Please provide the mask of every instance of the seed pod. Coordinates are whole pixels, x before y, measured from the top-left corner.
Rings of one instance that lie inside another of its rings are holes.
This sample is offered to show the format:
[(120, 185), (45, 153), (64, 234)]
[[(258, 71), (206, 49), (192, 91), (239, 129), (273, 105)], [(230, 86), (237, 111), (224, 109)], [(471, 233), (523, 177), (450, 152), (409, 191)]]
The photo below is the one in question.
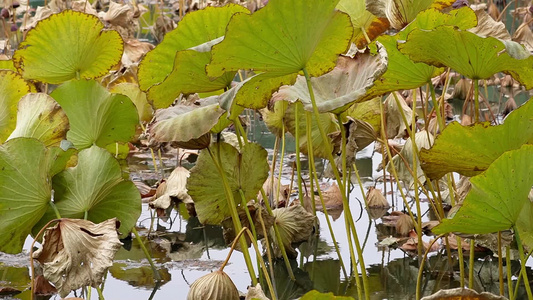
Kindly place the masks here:
[(229, 276), (223, 271), (218, 270), (203, 276), (196, 280), (191, 286), (186, 300), (235, 300), (239, 299), (239, 292)]
[(1, 17), (5, 19), (8, 19), (10, 15), (9, 10), (5, 8), (2, 8), (1, 12), (0, 13)]

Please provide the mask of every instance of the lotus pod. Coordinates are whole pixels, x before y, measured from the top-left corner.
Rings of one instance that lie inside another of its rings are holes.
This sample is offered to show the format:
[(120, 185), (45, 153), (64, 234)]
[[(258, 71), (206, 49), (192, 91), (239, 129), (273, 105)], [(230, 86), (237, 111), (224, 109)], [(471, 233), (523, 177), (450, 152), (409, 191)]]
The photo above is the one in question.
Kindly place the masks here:
[(378, 189), (371, 187), (368, 192), (367, 195), (367, 206), (370, 208), (386, 208), (390, 207), (390, 206), (387, 200), (383, 195), (380, 189)]
[(192, 285), (187, 296), (187, 300), (230, 300), (239, 299), (239, 293), (235, 285), (229, 276), (224, 271), (219, 270), (203, 276), (196, 280)]

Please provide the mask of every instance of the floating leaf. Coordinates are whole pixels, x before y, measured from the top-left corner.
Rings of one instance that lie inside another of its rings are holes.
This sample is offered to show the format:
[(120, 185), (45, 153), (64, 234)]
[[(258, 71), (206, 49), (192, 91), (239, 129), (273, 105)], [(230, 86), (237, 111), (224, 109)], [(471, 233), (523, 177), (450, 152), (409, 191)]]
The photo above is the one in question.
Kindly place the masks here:
[(43, 93), (33, 93), (25, 95), (19, 102), (18, 107), (17, 124), (15, 129), (8, 138), (11, 139), (18, 137), (25, 137), (36, 138), (45, 144), (45, 146), (59, 146), (61, 140), (65, 139), (67, 130), (69, 129), (69, 124), (67, 116), (56, 101), (48, 95)]
[(456, 0), (366, 0), (366, 9), (368, 10), (378, 17), (387, 18), (393, 28), (399, 30), (406, 26), (417, 17), (420, 12), (429, 8), (434, 8), (439, 10), (447, 7), (453, 4)]
[(17, 138), (8, 141), (0, 146), (0, 192), (0, 251), (10, 253), (19, 253), (22, 249), (25, 240), (31, 229), (45, 213), (51, 200), (51, 170), (57, 154), (47, 148), (39, 140), (27, 138)]
[(366, 10), (366, 6), (364, 1), (341, 0), (337, 5), (337, 9), (346, 13), (350, 16), (354, 31), (352, 42), (355, 43), (356, 47), (360, 49), (364, 48), (368, 43), (366, 36), (372, 41), (373, 40), (388, 29), (390, 25), (388, 20), (385, 18), (378, 18), (370, 12)]
[(138, 112), (139, 120), (142, 122), (148, 122), (152, 119), (153, 115), (153, 110), (149, 103), (148, 103), (146, 94), (140, 90), (138, 85), (135, 83), (124, 82), (117, 85), (113, 86), (110, 91), (114, 93), (126, 95), (135, 105)]
[(501, 125), (492, 126), (488, 123), (478, 124), (467, 127), (463, 126), (456, 122), (449, 124), (437, 139), (434, 146), (428, 150), (422, 150), (420, 156), (422, 168), (430, 178), (437, 179), (449, 172), (457, 172), (466, 176), (474, 176), (487, 169), (491, 163), (506, 151), (520, 148), (524, 143), (533, 144), (533, 123), (531, 119), (533, 112), (533, 101), (530, 100), (509, 115)]
[(228, 22), (235, 13), (243, 13), (249, 11), (240, 5), (230, 4), (223, 7), (210, 7), (187, 14), (179, 23), (177, 28), (167, 33), (163, 41), (153, 50), (148, 52), (140, 64), (138, 75), (140, 88), (146, 92), (153, 85), (163, 82), (168, 75), (172, 72), (174, 65), (176, 54), (177, 52), (191, 48), (215, 39), (224, 36)]
[[(470, 179), (472, 188), (466, 197), (462, 206), (452, 219), (446, 219), (432, 230), (437, 234), (448, 232), (457, 232), (477, 234), (489, 233), (507, 230), (516, 225), (521, 225), (525, 223), (516, 223), (524, 207), (533, 205), (528, 198), (533, 182), (533, 169), (530, 163), (533, 152), (533, 145), (524, 145), (519, 149), (506, 152), (494, 161), (485, 172)], [(528, 232), (532, 224), (527, 221), (528, 227), (519, 229)], [(527, 207), (530, 211), (531, 207)]]
[(25, 79), (35, 80), (48, 83), (56, 84), (77, 78), (89, 79), (99, 77), (106, 74), (113, 66), (120, 62), (123, 50), (123, 42), (118, 32), (114, 31), (104, 31), (104, 26), (96, 16), (68, 10), (58, 14), (54, 14), (38, 23), (36, 27), (28, 31), (25, 40), (19, 44), (19, 48), (15, 53), (13, 59), (15, 65)]
[(135, 134), (136, 125), (139, 123), (138, 114), (135, 106), (127, 96), (116, 94), (112, 94), (94, 80), (74, 80), (63, 84), (53, 91), (51, 95), (61, 106), (69, 118), (70, 122), (70, 129), (67, 135), (67, 139), (73, 143), (76, 148), (81, 149), (89, 147), (94, 144), (103, 147), (111, 143), (118, 142), (128, 142)]
[(60, 219), (56, 225), (46, 230), (43, 241), (43, 247), (35, 252), (34, 256), (41, 264), (45, 278), (54, 284), (58, 291), (60, 296), (64, 298), (72, 291), (87, 286), (99, 287), (108, 268), (112, 266), (115, 254), (123, 244), (119, 241), (117, 231), (117, 219), (109, 219), (99, 224), (95, 224), (86, 220)]
[(191, 174), (188, 180), (187, 187), (189, 194), (193, 199), (198, 216), (202, 224), (209, 224), (218, 225), (226, 218), (230, 216), (230, 211), (224, 190), (224, 183), (214, 162), (208, 151), (212, 153), (214, 158), (220, 157), (220, 167), (224, 170), (224, 174), (227, 179), (231, 192), (237, 204), (241, 202), (241, 196), (238, 189), (243, 190), (244, 196), (246, 201), (253, 199), (267, 178), (269, 169), (267, 161), (267, 151), (257, 144), (248, 144), (244, 146), (240, 152), (232, 146), (226, 143), (217, 143), (210, 147), (209, 150), (203, 150), (198, 159), (196, 166), (191, 170)]
[[(315, 219), (314, 215), (308, 212), (300, 205), (296, 205), (285, 208), (277, 208), (272, 211), (281, 239), (282, 242), (289, 257), (297, 257), (297, 252), (292, 246), (293, 243), (303, 242), (308, 240), (313, 231)], [(277, 240), (275, 237), (274, 229), (270, 228), (270, 239), (274, 244), (274, 255), (277, 257), (281, 257), (281, 253), (277, 244)]]
[(30, 87), (26, 81), (19, 75), (13, 71), (5, 70), (0, 70), (0, 144), (9, 136), (16, 126), (16, 114), (18, 101), (26, 94), (30, 92)]
[[(372, 86), (374, 81), (386, 71), (387, 67), (387, 59), (386, 54), (383, 50), (383, 53), (373, 56), (368, 53), (359, 53), (353, 58), (342, 56), (338, 58), (336, 67), (330, 72), (319, 77), (311, 78), (311, 84), (313, 88), (317, 107), (320, 112), (339, 112), (345, 110), (347, 106), (355, 102), (365, 96), (368, 89)], [(299, 75), (294, 86), (284, 86), (273, 96), (272, 100), (285, 100), (292, 102), (299, 100), (303, 103), (305, 109), (312, 112), (313, 108), (305, 77)]]
[[(246, 84), (254, 87), (242, 88), (236, 100), (237, 104), (247, 107), (258, 108), (265, 107), (271, 95), (271, 91), (276, 90), (281, 84), (291, 84), (296, 78), (296, 74), (305, 68), (311, 76), (319, 76), (333, 69), (338, 55), (346, 51), (353, 32), (352, 25), (347, 15), (334, 9), (338, 1), (324, 0), (311, 1), (301, 0), (292, 1), (276, 0), (271, 0), (264, 8), (252, 14), (237, 14), (233, 17), (228, 25), (225, 38), (221, 43), (214, 46), (212, 52), (212, 61), (206, 68), (209, 76), (217, 77), (228, 71), (237, 71), (241, 69), (252, 69), (256, 72), (265, 72)], [(258, 93), (256, 84), (263, 86)]]
[(410, 33), (406, 42), (399, 45), (400, 51), (415, 61), (422, 62), (440, 67), (450, 67), (463, 75), (472, 79), (487, 79), (499, 72), (503, 72), (512, 76), (528, 89), (533, 88), (533, 55), (523, 60), (512, 57), (505, 44), (493, 37), (482, 38), (473, 33), (466, 31), (460, 31), (448, 26), (442, 26), (430, 31), (415, 30)]
[[(54, 202), (61, 216), (65, 218), (85, 218), (96, 223), (115, 217), (121, 222), (121, 234), (127, 234), (134, 225), (141, 212), (141, 197), (133, 182), (123, 179), (120, 166), (117, 160), (113, 158), (111, 154), (105, 150), (94, 145), (93, 147), (80, 151), (78, 155), (78, 164), (74, 167), (69, 168), (53, 177)], [(34, 229), (38, 231), (48, 220), (55, 219), (55, 213), (50, 207)]]

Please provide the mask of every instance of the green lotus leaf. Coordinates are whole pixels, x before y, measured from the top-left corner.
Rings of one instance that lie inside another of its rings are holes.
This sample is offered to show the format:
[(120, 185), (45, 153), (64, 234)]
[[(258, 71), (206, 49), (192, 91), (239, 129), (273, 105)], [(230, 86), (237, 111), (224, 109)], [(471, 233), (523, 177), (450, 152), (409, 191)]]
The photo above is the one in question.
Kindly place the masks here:
[(415, 19), (420, 12), (430, 8), (440, 9), (445, 8), (453, 4), (456, 0), (366, 0), (366, 9), (371, 12), (376, 16), (388, 19), (392, 27), (398, 30), (402, 29)]
[[(448, 232), (457, 232), (477, 234), (491, 233), (510, 229), (511, 227), (526, 224), (531, 227), (531, 222), (516, 223), (519, 217), (526, 206), (530, 206), (531, 202), (528, 198), (533, 182), (533, 169), (531, 165), (531, 157), (533, 157), (533, 145), (524, 145), (519, 149), (506, 152), (496, 159), (485, 172), (470, 179), (472, 186), (461, 207), (452, 219), (446, 219), (432, 230), (437, 234)], [(525, 231), (530, 231), (530, 227), (519, 229)], [(526, 209), (531, 210), (531, 206)]]
[(8, 139), (23, 137), (35, 138), (41, 141), (47, 146), (59, 146), (61, 141), (66, 138), (66, 133), (69, 128), (69, 122), (65, 113), (54, 99), (48, 95), (43, 93), (31, 93), (22, 97), (18, 104), (17, 124), (15, 129), (11, 134)]
[(417, 28), (425, 30), (430, 30), (442, 25), (451, 25), (456, 26), (461, 29), (467, 29), (475, 26), (477, 22), (475, 13), (469, 8), (465, 7), (460, 9), (451, 11), (449, 14), (443, 13), (435, 9), (429, 9), (420, 13), (415, 20), (402, 30), (393, 36), (383, 35), (378, 38), (376, 43), (371, 44), (374, 53), (382, 52), (381, 46), (385, 48), (386, 55), (388, 58), (388, 67), (385, 73), (375, 82), (374, 86), (370, 88), (363, 100), (369, 99), (390, 92), (405, 89), (405, 90), (417, 88), (426, 84), (434, 77), (441, 73), (444, 70), (422, 63), (418, 63), (414, 62), (400, 52), (397, 47), (398, 41), (405, 40), (410, 32)]
[[(338, 113), (347, 109), (349, 105), (356, 102), (366, 95), (367, 91), (373, 84), (387, 69), (387, 59), (386, 55), (377, 55), (373, 56), (368, 53), (357, 53), (354, 58), (346, 57), (342, 56), (338, 58), (336, 67), (330, 72), (318, 77), (311, 78), (311, 82), (314, 92), (316, 104), (319, 112), (331, 112)], [(273, 96), (272, 100), (286, 100), (290, 102), (295, 102), (299, 100), (304, 104), (304, 109), (313, 112), (313, 107), (305, 77), (299, 76), (296, 82), (293, 86), (284, 86)]]
[(421, 167), (430, 178), (437, 179), (449, 172), (457, 172), (466, 176), (474, 176), (485, 170), (504, 152), (520, 148), (524, 144), (533, 144), (533, 124), (532, 120), (533, 112), (533, 101), (529, 100), (523, 105), (511, 113), (501, 125), (491, 126), (488, 122), (465, 127), (456, 122), (449, 124), (439, 136), (431, 149), (420, 151)]
[[(315, 118), (313, 114), (304, 110), (303, 105), (299, 102), (297, 102), (288, 106), (285, 112), (284, 120), (287, 131), (291, 133), (294, 137), (296, 134), (296, 122), (295, 113), (297, 104), (299, 107), (298, 114), (299, 134), (300, 151), (304, 154), (308, 153), (307, 141), (310, 139), (312, 144), (313, 150), (315, 157), (327, 158), (328, 156), (325, 145), (326, 143), (322, 138), (319, 128), (319, 121), (327, 134), (329, 134), (339, 130), (333, 114), (327, 113), (320, 114), (318, 122)], [(306, 134), (306, 113), (311, 114), (311, 136), (309, 139)]]
[(27, 33), (25, 40), (19, 44), (19, 48), (15, 53), (13, 59), (15, 65), (25, 79), (35, 80), (48, 83), (57, 84), (73, 79), (89, 79), (99, 77), (106, 74), (113, 66), (120, 62), (123, 50), (123, 41), (118, 32), (103, 30), (104, 26), (96, 16), (68, 10), (52, 15), (48, 18), (41, 21)]
[[(296, 205), (285, 208), (277, 208), (272, 211), (282, 242), (289, 257), (296, 257), (297, 253), (291, 244), (300, 242), (307, 241), (311, 235), (313, 231), (315, 219), (316, 217), (312, 214), (306, 211), (304, 207), (300, 205)], [(281, 257), (281, 252), (277, 243), (277, 241), (273, 227), (269, 231), (270, 240), (274, 243), (274, 255), (277, 257)]]
[(347, 296), (336, 296), (332, 293), (320, 293), (320, 292), (316, 290), (312, 290), (303, 295), (300, 299), (301, 300), (354, 300), (354, 298)]
[(533, 249), (533, 232), (530, 230), (533, 226), (533, 203), (530, 196), (529, 200), (529, 204), (527, 201), (522, 209), (517, 221), (516, 222), (516, 227), (519, 233), (520, 238), (523, 244), (527, 246), (529, 249)]
[(450, 67), (463, 75), (472, 79), (486, 79), (499, 72), (509, 74), (528, 89), (533, 88), (533, 56), (523, 59), (518, 59), (511, 56), (504, 43), (493, 37), (482, 38), (471, 32), (457, 30), (449, 26), (442, 26), (430, 31), (415, 30), (410, 33), (406, 42), (399, 45), (400, 51), (415, 61), (422, 62), (440, 67)]
[(49, 207), (51, 199), (51, 170), (56, 156), (40, 141), (30, 138), (17, 138), (8, 141), (0, 146), (0, 251), (10, 253), (19, 253), (22, 249), (25, 240), (33, 227), (41, 218)]
[(381, 121), (380, 104), (381, 100), (380, 96), (375, 98), (364, 102), (354, 104), (347, 109), (341, 116), (343, 117), (343, 121), (346, 121), (346, 117), (350, 117), (357, 120), (361, 120), (369, 123), (373, 127), (376, 132), (380, 132), (381, 125)]
[[(123, 179), (120, 165), (109, 152), (97, 146), (92, 146), (91, 148), (80, 151), (78, 155), (78, 164), (74, 167), (68, 168), (53, 177), (54, 202), (62, 218), (81, 219), (86, 218), (96, 224), (115, 217), (120, 221), (120, 232), (127, 235), (141, 214), (141, 197), (133, 182)], [(54, 212), (50, 207), (39, 222), (33, 229), (35, 233), (50, 220), (56, 217)]]
[(216, 101), (218, 97), (215, 96), (200, 100), (200, 105), (187, 105), (181, 104), (165, 109), (161, 109), (156, 112), (154, 120), (150, 125), (148, 129), (150, 134), (150, 138), (158, 142), (187, 142), (191, 140), (200, 138), (204, 134), (209, 133), (212, 128), (218, 123), (220, 118), (225, 112)]
[(30, 87), (26, 81), (19, 75), (13, 71), (5, 70), (0, 70), (0, 143), (6, 140), (15, 128), (16, 124), (16, 119), (17, 105), (22, 96), (30, 92)]
[(372, 41), (388, 29), (390, 25), (388, 20), (385, 18), (378, 18), (370, 12), (366, 10), (366, 6), (364, 1), (340, 0), (337, 5), (337, 9), (348, 14), (350, 16), (354, 31), (352, 41), (358, 49), (364, 48), (368, 43), (365, 34)]
[(264, 108), (261, 112), (262, 117), (265, 124), (268, 128), (271, 133), (281, 138), (283, 132), (285, 113), (288, 107), (289, 103), (288, 101), (276, 101), (268, 108)]
[(151, 86), (163, 82), (168, 75), (173, 71), (176, 54), (176, 53), (207, 42), (225, 35), (226, 27), (231, 17), (236, 13), (244, 13), (249, 11), (240, 5), (230, 4), (223, 7), (210, 7), (187, 14), (179, 23), (176, 29), (166, 34), (163, 41), (157, 46), (152, 51), (148, 52), (140, 64), (138, 74), (140, 88), (146, 92)]
[(151, 106), (147, 100), (147, 95), (139, 89), (139, 87), (136, 83), (124, 82), (114, 86), (109, 90), (113, 93), (122, 94), (127, 96), (135, 105), (137, 109), (138, 113), (139, 120), (142, 122), (148, 122), (152, 119), (153, 115), (153, 110)]
[[(222, 42), (214, 46), (212, 50), (212, 61), (206, 68), (209, 76), (216, 77), (221, 76), (224, 72), (235, 71), (242, 69), (252, 69), (256, 72), (266, 72), (260, 75), (264, 81), (267, 77), (269, 87), (258, 93), (256, 87), (239, 90), (245, 100), (236, 102), (244, 107), (260, 108), (265, 107), (271, 95), (270, 91), (275, 90), (284, 82), (293, 81), (297, 73), (305, 68), (311, 76), (319, 76), (333, 69), (338, 55), (346, 51), (352, 36), (353, 29), (348, 15), (334, 9), (338, 1), (332, 0), (321, 0), (313, 1), (299, 0), (293, 1), (271, 0), (264, 8), (250, 15), (241, 13), (234, 15), (227, 27), (225, 38)], [(256, 81), (246, 83), (254, 85), (260, 83)], [(279, 77), (284, 80), (275, 80)]]
[(171, 105), (174, 100), (181, 94), (187, 94), (209, 92), (220, 90), (229, 86), (235, 76), (235, 72), (224, 73), (223, 75), (215, 79), (208, 77), (205, 70), (206, 65), (211, 61), (211, 51), (212, 41), (202, 45), (207, 45), (207, 51), (193, 48), (189, 50), (179, 51), (176, 55), (174, 63), (174, 68), (170, 74), (165, 79), (162, 83), (152, 86), (148, 91), (148, 97), (153, 103), (155, 108), (165, 108)]
[(13, 63), (13, 60), (1, 60), (0, 58), (0, 69), (4, 69), (14, 71), (16, 72), (17, 71)]
[(253, 199), (257, 194), (268, 176), (269, 168), (267, 161), (267, 151), (257, 144), (250, 143), (244, 146), (240, 152), (232, 146), (226, 143), (218, 143), (202, 151), (198, 159), (196, 166), (191, 169), (191, 173), (187, 185), (188, 192), (195, 204), (196, 211), (199, 219), (202, 224), (210, 224), (217, 225), (221, 223), (225, 218), (230, 217), (230, 208), (225, 194), (223, 181), (215, 164), (208, 151), (212, 153), (214, 158), (220, 157), (221, 162), (220, 166), (223, 170), (236, 203), (237, 204), (241, 203), (241, 196), (238, 189), (243, 191), (246, 201)]
[(94, 144), (103, 147), (111, 143), (118, 142), (128, 142), (135, 134), (135, 130), (136, 126), (139, 122), (137, 109), (130, 99), (126, 96), (118, 94), (111, 94), (103, 87), (93, 80), (74, 80), (63, 84), (53, 91), (51, 95), (61, 106), (66, 113), (70, 121), (70, 129), (67, 135), (67, 139), (72, 142), (77, 149), (87, 148)]

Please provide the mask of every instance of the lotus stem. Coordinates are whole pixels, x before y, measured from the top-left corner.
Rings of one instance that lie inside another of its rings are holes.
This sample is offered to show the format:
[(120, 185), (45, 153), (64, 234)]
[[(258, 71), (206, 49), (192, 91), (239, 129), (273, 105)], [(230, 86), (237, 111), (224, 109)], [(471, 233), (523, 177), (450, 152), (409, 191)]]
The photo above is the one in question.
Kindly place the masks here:
[(512, 246), (508, 245), (505, 248), (505, 266), (507, 270), (507, 289), (509, 292), (509, 299), (513, 300), (514, 299), (513, 286), (513, 281), (511, 267), (511, 247)]
[(435, 90), (433, 85), (430, 81), (428, 84), (430, 89), (432, 101), (433, 106), (437, 116), (437, 121), (439, 125), (439, 127), (441, 131), (444, 129), (445, 125), (442, 114), (442, 110), (437, 100), (436, 99)]
[(474, 97), (475, 113), (474, 111), (475, 118), (475, 122), (478, 123), (480, 122), (480, 118), (479, 113), (480, 113), (479, 100), (479, 82), (476, 78), (474, 81)]
[(274, 206), (278, 207), (279, 201), (278, 197), (279, 197), (281, 182), (282, 173), (283, 169), (283, 163), (285, 155), (285, 146), (286, 142), (285, 137), (285, 128), (284, 124), (282, 124), (282, 128), (281, 147), (281, 155), (279, 165), (279, 171), (278, 180), (276, 188), (275, 197), (276, 201)]
[(471, 239), (470, 240), (470, 245), (469, 264), (469, 287), (470, 289), (474, 289), (474, 267), (475, 247), (475, 243), (473, 238)]
[(98, 287), (95, 287), (97, 291), (99, 300), (105, 300), (104, 295), (103, 297), (102, 289), (101, 291), (100, 287), (96, 286)]
[[(308, 193), (311, 199), (311, 204), (313, 215), (317, 216), (316, 215), (316, 205), (314, 195), (314, 177), (318, 177), (317, 176), (316, 172), (311, 171), (315, 163), (314, 158), (314, 151), (312, 142), (311, 138), (311, 127), (312, 125), (311, 120), (312, 116), (310, 112), (306, 111), (306, 140), (308, 151), (309, 176), (310, 184), (310, 193)], [(319, 189), (319, 185), (317, 183), (317, 189)]]
[(367, 43), (370, 44), (371, 42), (371, 40), (366, 32), (365, 28), (364, 27), (360, 27), (360, 29), (362, 32), (364, 36)]
[[(269, 263), (270, 273), (272, 277), (272, 282), (273, 286), (275, 287), (275, 279), (273, 273), (274, 275), (273, 263), (271, 246), (267, 232), (267, 231), (262, 215), (262, 208), (260, 204), (259, 206), (259, 219), (262, 229), (264, 233), (264, 237), (266, 242), (266, 250), (267, 258)], [(277, 290), (274, 288), (274, 292), (275, 291)]]
[(61, 219), (61, 216), (59, 210), (58, 211), (57, 207), (54, 202), (50, 200), (49, 203), (49, 204), (53, 210), (56, 216), (56, 219)]
[(255, 240), (257, 240), (257, 234), (254, 223), (249, 211), (244, 193), (241, 188), (240, 190), (239, 188), (239, 193), (241, 197), (241, 204), (243, 207), (248, 220)]
[(303, 199), (302, 178), (301, 170), (300, 151), (299, 146), (300, 148), (299, 140), (300, 136), (299, 131), (299, 107), (296, 103), (295, 106), (295, 124), (296, 122), (295, 131), (295, 150), (296, 162), (297, 176), (298, 192), (298, 196), (302, 206), (304, 205)]
[(423, 258), (419, 267), (417, 279), (416, 290), (416, 295), (415, 299), (421, 299), (420, 290), (423, 272), (424, 267), (427, 256), (433, 245), (440, 238), (444, 236), (444, 234), (442, 234), (438, 236), (430, 243), (424, 254)]
[(157, 282), (161, 281), (161, 277), (152, 259), (150, 254), (144, 244), (134, 225), (131, 230), (139, 244), (149, 263), (151, 267), (154, 274), (154, 280)]
[(60, 217), (59, 219), (55, 219), (51, 220), (44, 225), (37, 234), (34, 239), (30, 247), (30, 254), (29, 252), (30, 259), (30, 263), (31, 283), (31, 300), (34, 300), (35, 292), (34, 294), (35, 282), (35, 275), (33, 257), (33, 251), (35, 243), (41, 235), (48, 227), (50, 225), (54, 222), (60, 222)]
[[(362, 278), (365, 295), (365, 299), (370, 300), (370, 293), (364, 260), (362, 253), (361, 248), (351, 212), (348, 199), (345, 193), (341, 193), (343, 201), (344, 213), (347, 222), (352, 232), (356, 248), (361, 269)], [(320, 122), (317, 122), (320, 134), (324, 142), (327, 156), (332, 168), (339, 187), (341, 191), (344, 191), (344, 185), (341, 178), (333, 157), (331, 148), (331, 144)], [(310, 78), (306, 68), (303, 68), (303, 72), (305, 76), (315, 118), (319, 121), (320, 114), (318, 110)], [(357, 271), (357, 264), (353, 266)], [(349, 234), (349, 229), (346, 234)]]
[[(211, 157), (220, 175), (223, 182), (225, 192), (232, 219), (233, 225), (236, 231), (242, 230), (242, 226), (237, 212), (236, 205), (233, 195), (229, 187), (228, 181), (225, 175), (225, 172), (220, 164), (220, 151), (217, 151), (217, 157), (213, 154), (210, 148), (208, 146), (207, 151)], [(239, 239), (240, 244), (243, 254), (252, 282), (254, 286), (258, 283), (254, 268), (253, 267), (250, 255), (248, 251), (248, 246), (244, 237)]]
[(464, 262), (464, 258), (462, 246), (462, 239), (458, 236), (456, 236), (456, 240), (458, 247), (459, 266), (460, 272), (460, 286), (463, 287), (465, 286), (465, 277)]
[[(517, 244), (519, 252), (521, 264), (521, 273), (523, 277), (524, 284), (526, 291), (529, 300), (533, 299), (533, 295), (531, 291), (527, 274), (525, 267), (527, 260), (524, 253), (524, 249), (516, 225), (513, 225), (513, 229)], [(518, 286), (519, 282), (517, 282)]]
[(503, 272), (503, 268), (502, 249), (502, 238), (501, 231), (499, 231), (497, 240), (498, 246), (497, 244), (498, 250), (498, 261), (499, 281), (499, 292), (500, 296), (504, 296), (504, 289)]

